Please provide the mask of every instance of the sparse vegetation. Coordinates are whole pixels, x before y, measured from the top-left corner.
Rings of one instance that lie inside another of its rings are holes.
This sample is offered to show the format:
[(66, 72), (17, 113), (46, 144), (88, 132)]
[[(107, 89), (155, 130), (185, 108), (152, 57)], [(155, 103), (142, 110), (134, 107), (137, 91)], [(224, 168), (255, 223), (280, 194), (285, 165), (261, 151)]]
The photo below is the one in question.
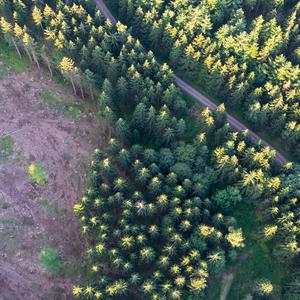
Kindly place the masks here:
[(62, 212), (57, 203), (58, 202), (50, 202), (48, 199), (41, 197), (37, 199), (37, 201), (42, 207), (46, 209), (51, 216), (58, 217), (62, 215)]
[(8, 162), (6, 161), (13, 155), (14, 151), (14, 143), (13, 139), (9, 136), (3, 137), (0, 136), (0, 163)]
[(67, 109), (66, 114), (65, 112), (66, 117), (67, 117), (75, 121), (79, 121), (80, 120), (82, 115), (82, 111), (81, 111), (80, 107), (72, 105), (70, 105)]
[(61, 100), (56, 97), (51, 91), (47, 90), (40, 92), (40, 95), (42, 99), (49, 108), (54, 109), (60, 109), (64, 108), (65, 104), (64, 101)]
[(29, 71), (31, 67), (29, 62), (19, 57), (12, 47), (4, 41), (0, 39), (0, 50), (1, 48), (0, 55), (0, 79), (2, 75), (3, 76), (6, 76), (11, 71), (18, 73)]
[(0, 192), (0, 209), (7, 209), (8, 208), (8, 204), (6, 203), (4, 195)]
[[(41, 97), (37, 97), (42, 90), (51, 90), (54, 95), (63, 95), (58, 97), (64, 102), (81, 106), (81, 99), (73, 97), (67, 85), (48, 81), (49, 76), (43, 71), (27, 70), (22, 74), (7, 65), (9, 71), (6, 77), (1, 77), (0, 82), (1, 107), (0, 118), (0, 132), (1, 142), (4, 137), (11, 137), (13, 144), (13, 150), (5, 161), (0, 163), (0, 228), (1, 278), (0, 298), (19, 300), (19, 295), (24, 293), (23, 278), (33, 280), (26, 290), (26, 298), (33, 298), (42, 299), (45, 294), (47, 300), (60, 300), (63, 294), (67, 294), (67, 288), (84, 269), (78, 265), (82, 261), (79, 254), (81, 250), (80, 240), (73, 230), (78, 227), (76, 221), (65, 209), (71, 209), (74, 197), (62, 197), (62, 189), (55, 190), (62, 183), (58, 178), (65, 170), (68, 178), (73, 175), (83, 178), (82, 174), (87, 172), (89, 158), (88, 154), (99, 142), (99, 137), (96, 133), (97, 127), (86, 122), (69, 122), (74, 116), (66, 116), (66, 109), (60, 117), (59, 123), (55, 123), (56, 111), (51, 109), (45, 109), (46, 105)], [(63, 269), (56, 274), (50, 274), (41, 267), (37, 258), (42, 247), (50, 241), (53, 246), (59, 244), (59, 252), (64, 253)], [(40, 189), (35, 185), (28, 184), (29, 175), (27, 171), (28, 164), (32, 161), (41, 162), (46, 166), (58, 165), (50, 184)], [(63, 189), (66, 196), (69, 192), (76, 196), (87, 186), (84, 181), (79, 189), (69, 183), (63, 182)], [(7, 53), (11, 58), (16, 56), (15, 50), (11, 48)], [(61, 133), (67, 148), (61, 148)], [(68, 162), (72, 168), (68, 169), (67, 164), (60, 165), (60, 161)], [(90, 102), (83, 102), (84, 107), (88, 110)], [(55, 140), (55, 151), (49, 144)], [(67, 242), (67, 234), (70, 234), (71, 242)], [(87, 135), (85, 130), (91, 131), (93, 135)], [(51, 142), (47, 137), (51, 132)], [(60, 288), (55, 287), (59, 281)], [(3, 52), (0, 44), (0, 55)], [(44, 198), (45, 201), (40, 200), (36, 198)], [(19, 275), (11, 277), (13, 273)], [(59, 150), (62, 156), (56, 151)]]
[(81, 119), (82, 115), (82, 110), (80, 106), (72, 103), (71, 102), (64, 99), (60, 99), (55, 96), (51, 91), (47, 90), (44, 91), (39, 94), (47, 106), (51, 109), (56, 111), (75, 121), (79, 121)]
[(40, 263), (45, 269), (46, 271), (50, 273), (55, 273), (53, 274), (60, 272), (63, 268), (63, 263), (59, 255), (57, 250), (50, 247), (47, 247), (42, 249), (39, 255), (39, 259)]
[(39, 163), (31, 163), (28, 167), (28, 173), (29, 175), (31, 180), (35, 183), (39, 185), (43, 185), (47, 183), (48, 181), (48, 176), (46, 172), (45, 171), (44, 165)]

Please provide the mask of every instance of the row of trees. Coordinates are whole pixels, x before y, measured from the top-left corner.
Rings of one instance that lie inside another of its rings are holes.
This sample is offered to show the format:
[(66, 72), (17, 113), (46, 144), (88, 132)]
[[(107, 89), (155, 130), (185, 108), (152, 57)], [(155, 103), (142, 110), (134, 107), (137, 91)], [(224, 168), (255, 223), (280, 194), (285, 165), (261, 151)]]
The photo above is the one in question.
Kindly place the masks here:
[[(82, 299), (117, 299), (126, 297), (137, 299), (182, 299), (188, 295), (200, 297), (204, 295), (209, 275), (220, 271), (228, 261), (234, 261), (243, 245), (244, 239), (242, 231), (231, 214), (236, 204), (242, 201), (260, 201), (280, 191), (282, 182), (278, 177), (272, 177), (275, 152), (257, 145), (252, 145), (245, 131), (241, 134), (233, 133), (226, 121), (224, 106), (220, 106), (214, 113), (204, 109), (198, 121), (199, 133), (189, 142), (185, 121), (190, 117), (186, 105), (174, 83), (173, 73), (167, 65), (159, 66), (152, 52), (147, 52), (122, 24), (111, 25), (89, 1), (18, 1), (1, 1), (1, 30), (4, 38), (14, 46), (20, 55), (26, 54), (38, 67), (42, 63), (48, 67), (50, 73), (57, 69), (70, 81), (76, 94), (79, 89), (83, 97), (87, 94), (99, 98), (99, 113), (106, 118), (117, 131), (117, 139), (111, 140), (107, 151), (95, 150), (95, 157), (91, 164), (92, 182), (86, 194), (74, 208), (82, 223), (82, 230), (89, 242), (86, 260), (90, 270), (89, 284), (74, 287), (73, 294)], [(269, 286), (262, 282), (255, 292), (260, 291)]]
[[(93, 18), (82, 6), (74, 4), (70, 7), (59, 1), (58, 5), (59, 11), (57, 15), (47, 3), (44, 7), (33, 6), (32, 14), (33, 24), (30, 32), (27, 26), (14, 21), (11, 25), (8, 20), (2, 17), (1, 22), (2, 31), (8, 41), (12, 41), (20, 54), (20, 46), (25, 50), (29, 57), (33, 57), (39, 67), (39, 60), (44, 58), (52, 75), (51, 58), (44, 53), (40, 55), (40, 45), (37, 41), (41, 38), (47, 42), (46, 46), (53, 45), (57, 55), (62, 60), (58, 63), (62, 74), (71, 81), (74, 91), (79, 87), (82, 97), (87, 93), (93, 96), (99, 82), (103, 82), (102, 93), (100, 97), (100, 109), (102, 114), (114, 124), (116, 124), (117, 130), (129, 141), (139, 142), (145, 135), (145, 131), (152, 132), (152, 142), (158, 137), (157, 144), (168, 144), (177, 138), (183, 136), (185, 129), (185, 122), (181, 117), (186, 111), (186, 105), (174, 83), (174, 75), (167, 65), (160, 66), (156, 61), (152, 52), (145, 52), (140, 43), (132, 38), (126, 27), (119, 23), (115, 26), (104, 20), (100, 13), (96, 11)], [(135, 114), (133, 119), (128, 118), (128, 114)], [(62, 58), (61, 54), (69, 56)], [(135, 101), (128, 101), (133, 97)]]
[(299, 243), (300, 239), (300, 207), (299, 203), (300, 195), (300, 173), (299, 166), (292, 167), (290, 163), (278, 179), (280, 182), (280, 189), (270, 197), (265, 203), (266, 209), (268, 212), (269, 225), (264, 228), (264, 235), (267, 240), (273, 239), (273, 240), (277, 241), (274, 252), (288, 264), (292, 265), (294, 270), (290, 276), (290, 281), (284, 288), (284, 299), (293, 300), (299, 299), (300, 295), (300, 283), (299, 279), (300, 269), (300, 247)]
[(300, 5), (298, 1), (222, 1), (164, 1), (120, 0), (114, 4), (119, 16), (124, 22), (132, 27), (134, 35), (140, 38), (145, 45), (165, 57), (174, 69), (197, 82), (211, 95), (225, 102), (227, 106), (243, 112), (244, 118), (250, 121), (255, 129), (260, 130), (271, 129), (267, 132), (277, 138), (281, 137), (299, 159), (300, 155), (300, 124), (299, 103), (300, 93), (299, 86), (300, 70), (299, 66), (300, 58)]

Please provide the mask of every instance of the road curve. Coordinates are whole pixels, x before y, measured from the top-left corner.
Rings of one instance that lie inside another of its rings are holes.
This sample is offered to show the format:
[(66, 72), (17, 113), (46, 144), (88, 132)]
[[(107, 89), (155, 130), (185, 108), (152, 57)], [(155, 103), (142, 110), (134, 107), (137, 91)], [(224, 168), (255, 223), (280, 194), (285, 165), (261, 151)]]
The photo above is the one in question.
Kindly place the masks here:
[[(289, 162), (287, 158), (268, 143), (262, 139), (255, 133), (239, 121), (229, 114), (227, 112), (226, 114), (228, 122), (232, 127), (235, 131), (241, 131), (248, 130), (249, 135), (254, 142), (260, 142), (263, 146), (267, 146), (272, 149), (276, 150), (276, 155), (275, 159), (277, 163), (282, 164)], [(183, 90), (194, 98), (203, 105), (207, 107), (212, 110), (215, 110), (218, 106), (210, 100), (176, 75), (175, 76), (175, 80), (178, 86)], [(97, 5), (105, 17), (110, 20), (111, 23), (115, 24), (117, 21), (107, 7), (103, 0), (95, 0)]]

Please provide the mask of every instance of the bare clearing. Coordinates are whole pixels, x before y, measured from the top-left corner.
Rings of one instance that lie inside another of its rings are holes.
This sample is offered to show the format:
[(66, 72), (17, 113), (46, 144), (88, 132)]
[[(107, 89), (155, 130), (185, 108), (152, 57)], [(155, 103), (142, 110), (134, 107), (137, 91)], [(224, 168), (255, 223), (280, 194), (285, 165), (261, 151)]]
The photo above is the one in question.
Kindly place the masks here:
[[(85, 245), (79, 234), (80, 230), (78, 222), (74, 218), (72, 212), (73, 205), (84, 192), (86, 185), (86, 168), (89, 162), (92, 150), (100, 144), (104, 145), (104, 134), (93, 120), (92, 115), (79, 106), (75, 108), (76, 115), (69, 104), (50, 107), (42, 93), (53, 93), (53, 99), (70, 99), (74, 101), (68, 92), (47, 79), (43, 79), (43, 74), (36, 72), (32, 72), (0, 78), (0, 258), (0, 300), (14, 300), (69, 299), (70, 290), (73, 283), (78, 280), (78, 268), (82, 252)], [(60, 275), (51, 275), (42, 267), (39, 261), (39, 252), (45, 247), (52, 247), (58, 251), (64, 263), (64, 269)], [(31, 182), (27, 170), (29, 164), (34, 162), (43, 165), (48, 176), (48, 182), (44, 185), (38, 185)]]

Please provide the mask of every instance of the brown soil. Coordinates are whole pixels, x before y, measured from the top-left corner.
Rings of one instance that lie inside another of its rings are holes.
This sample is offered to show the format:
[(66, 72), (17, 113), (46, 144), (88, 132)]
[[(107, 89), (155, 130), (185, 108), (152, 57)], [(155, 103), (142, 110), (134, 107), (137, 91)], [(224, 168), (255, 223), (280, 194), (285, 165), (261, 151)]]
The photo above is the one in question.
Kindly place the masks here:
[[(65, 116), (64, 111), (59, 109), (49, 109), (40, 96), (41, 91), (50, 90), (60, 98), (75, 100), (70, 96), (69, 91), (44, 78), (40, 72), (33, 72), (10, 76), (0, 80), (0, 137), (9, 136), (14, 140), (14, 153), (6, 162), (0, 161), (0, 300), (13, 300), (70, 299), (70, 291), (72, 286), (79, 278), (80, 258), (86, 244), (80, 235), (80, 228), (77, 220), (73, 217), (72, 208), (85, 191), (87, 180), (87, 168), (93, 149), (98, 146), (104, 145), (105, 141), (104, 133), (93, 120), (93, 114), (84, 112), (80, 121), (75, 121)], [(42, 248), (50, 246), (58, 250), (65, 264), (64, 274), (52, 275), (46, 272), (39, 262), (39, 254)], [(28, 166), (31, 162), (42, 163), (49, 177), (48, 183), (42, 187), (31, 182), (27, 173)]]

